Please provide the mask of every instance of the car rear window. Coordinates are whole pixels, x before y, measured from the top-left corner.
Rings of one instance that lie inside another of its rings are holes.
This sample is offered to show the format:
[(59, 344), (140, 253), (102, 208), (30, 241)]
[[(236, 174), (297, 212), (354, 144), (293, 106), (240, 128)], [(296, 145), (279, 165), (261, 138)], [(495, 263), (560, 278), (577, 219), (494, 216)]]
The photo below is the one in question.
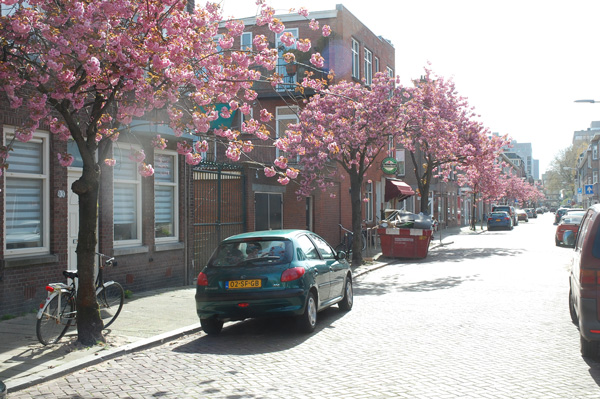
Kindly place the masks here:
[(510, 207), (506, 206), (507, 207), (500, 206), (496, 206), (498, 207), (494, 207), (493, 211), (503, 211), (509, 213), (510, 213)]
[(508, 213), (504, 212), (492, 212), (490, 215), (490, 217), (495, 218), (500, 218), (507, 217), (508, 215)]
[(221, 243), (209, 261), (209, 266), (223, 267), (245, 265), (251, 266), (258, 265), (265, 265), (289, 263), (292, 259), (292, 244), (289, 240), (279, 239), (270, 239), (258, 240), (257, 239)]

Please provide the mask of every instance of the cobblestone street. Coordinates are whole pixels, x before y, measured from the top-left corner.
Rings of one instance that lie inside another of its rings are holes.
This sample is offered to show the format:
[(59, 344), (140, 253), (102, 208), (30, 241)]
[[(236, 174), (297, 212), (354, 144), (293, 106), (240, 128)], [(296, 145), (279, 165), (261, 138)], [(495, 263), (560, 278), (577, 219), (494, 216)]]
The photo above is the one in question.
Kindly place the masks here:
[(580, 357), (577, 328), (570, 322), (567, 304), (567, 269), (570, 249), (554, 247), (551, 214), (522, 224), (510, 232), (486, 232), (482, 234), (450, 237), (452, 242), (433, 251), (423, 261), (402, 261), (362, 276), (355, 284), (355, 307), (346, 315), (335, 307), (321, 313), (315, 333), (307, 336), (297, 333), (292, 320), (248, 321), (229, 325), (219, 337), (208, 337), (201, 333), (150, 349), (121, 357), (11, 395), (11, 399), (36, 397), (53, 398), (201, 398), (372, 398), (376, 397), (427, 398), (600, 398), (600, 363)]

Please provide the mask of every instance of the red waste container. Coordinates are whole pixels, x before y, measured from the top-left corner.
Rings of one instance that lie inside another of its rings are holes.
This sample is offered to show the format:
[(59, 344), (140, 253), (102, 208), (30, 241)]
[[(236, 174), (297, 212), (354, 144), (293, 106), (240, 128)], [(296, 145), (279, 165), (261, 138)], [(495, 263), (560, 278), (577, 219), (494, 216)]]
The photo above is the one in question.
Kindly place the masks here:
[(407, 258), (425, 258), (428, 253), (429, 244), (432, 238), (432, 230), (428, 229), (400, 228), (379, 228), (378, 231), (381, 241), (382, 252), (385, 257)]

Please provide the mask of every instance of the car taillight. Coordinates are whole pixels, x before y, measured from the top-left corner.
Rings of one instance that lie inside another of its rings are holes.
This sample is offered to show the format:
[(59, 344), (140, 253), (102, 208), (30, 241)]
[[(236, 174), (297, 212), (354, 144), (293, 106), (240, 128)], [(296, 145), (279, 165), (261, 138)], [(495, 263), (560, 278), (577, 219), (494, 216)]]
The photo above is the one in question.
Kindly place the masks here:
[(597, 270), (593, 269), (581, 269), (580, 276), (580, 282), (582, 286), (595, 286), (599, 284)]
[(200, 286), (208, 286), (208, 279), (205, 273), (201, 272), (200, 272), (197, 278), (197, 285)]
[(281, 282), (287, 282), (299, 279), (300, 278), (305, 274), (305, 269), (301, 267), (295, 267), (293, 268), (287, 269), (282, 273), (281, 278)]

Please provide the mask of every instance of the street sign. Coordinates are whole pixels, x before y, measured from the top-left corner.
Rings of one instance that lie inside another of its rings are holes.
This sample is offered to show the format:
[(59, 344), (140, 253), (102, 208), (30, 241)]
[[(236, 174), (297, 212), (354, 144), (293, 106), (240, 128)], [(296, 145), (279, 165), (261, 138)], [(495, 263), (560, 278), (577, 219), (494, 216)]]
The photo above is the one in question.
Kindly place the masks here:
[(582, 189), (580, 186), (577, 190), (577, 194), (582, 194)]
[(593, 185), (589, 184), (590, 185), (585, 185), (585, 194), (588, 195), (594, 194), (593, 187)]

